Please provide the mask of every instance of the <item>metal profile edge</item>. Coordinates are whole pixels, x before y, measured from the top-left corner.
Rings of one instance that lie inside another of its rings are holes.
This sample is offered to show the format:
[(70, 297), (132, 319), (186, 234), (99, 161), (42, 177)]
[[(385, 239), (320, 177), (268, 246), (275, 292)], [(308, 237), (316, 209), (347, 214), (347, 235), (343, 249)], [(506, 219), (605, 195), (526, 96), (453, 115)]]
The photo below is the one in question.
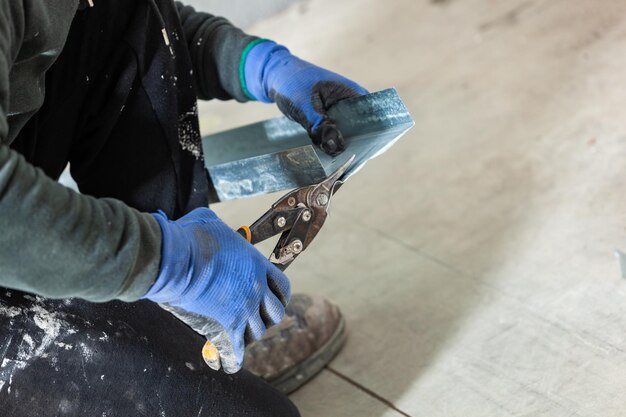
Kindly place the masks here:
[(395, 89), (391, 88), (337, 103), (329, 112), (329, 116), (336, 122), (346, 141), (346, 150), (338, 156), (331, 157), (312, 145), (305, 130), (298, 124), (284, 117), (276, 118), (207, 136), (202, 138), (205, 155), (205, 164), (214, 189), (209, 202), (214, 203), (291, 189), (313, 184), (321, 181), (349, 158), (356, 154), (355, 161), (341, 180), (345, 181), (369, 161), (387, 150), (414, 125), (414, 121)]

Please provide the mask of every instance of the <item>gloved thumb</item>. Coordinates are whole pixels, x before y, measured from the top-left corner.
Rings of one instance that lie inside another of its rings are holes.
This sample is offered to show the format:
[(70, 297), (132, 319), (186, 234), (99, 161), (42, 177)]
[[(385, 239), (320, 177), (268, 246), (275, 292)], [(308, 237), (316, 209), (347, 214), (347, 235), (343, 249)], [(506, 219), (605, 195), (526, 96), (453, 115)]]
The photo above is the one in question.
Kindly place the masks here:
[(310, 133), (314, 144), (320, 147), (326, 154), (333, 156), (342, 152), (345, 148), (345, 141), (341, 133), (334, 122), (329, 119), (324, 119), (315, 130)]
[(220, 364), (226, 374), (231, 374), (236, 373), (242, 368), (244, 356), (244, 344), (243, 331), (230, 334), (225, 331), (208, 335), (207, 338), (215, 347), (219, 354), (219, 361), (205, 361), (209, 367), (218, 371)]
[(214, 355), (203, 355), (208, 366), (215, 370), (219, 370), (221, 366), (226, 373), (235, 373), (240, 370), (243, 364), (244, 352), (245, 347), (244, 340), (244, 333), (245, 327), (230, 333), (217, 321), (208, 317), (199, 315), (167, 304), (159, 304), (160, 307), (171, 313), (198, 333), (206, 337), (213, 345), (217, 350), (219, 354), (216, 359)]

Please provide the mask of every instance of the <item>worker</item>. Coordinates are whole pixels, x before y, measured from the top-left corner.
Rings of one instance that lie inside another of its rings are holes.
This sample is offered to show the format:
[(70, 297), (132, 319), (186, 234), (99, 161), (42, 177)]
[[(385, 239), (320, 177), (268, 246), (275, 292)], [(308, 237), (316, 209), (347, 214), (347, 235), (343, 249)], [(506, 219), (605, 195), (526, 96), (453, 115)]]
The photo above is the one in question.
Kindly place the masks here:
[[(343, 138), (326, 112), (337, 101), (367, 93), (362, 87), (343, 77), (299, 59), (278, 43), (248, 35), (225, 20), (169, 0), (13, 0), (0, 2), (0, 318), (0, 408), (2, 416), (296, 416), (299, 412), (284, 394), (298, 387), (325, 364), (342, 343), (343, 320), (336, 306), (323, 298), (291, 294), (288, 278), (208, 208), (209, 181), (204, 168), (197, 113), (196, 98), (276, 103), (282, 112), (305, 127), (316, 145), (331, 155), (344, 149)], [(200, 353), (206, 337), (218, 348), (220, 360), (206, 367)], [(68, 164), (81, 193), (75, 192), (55, 182)]]

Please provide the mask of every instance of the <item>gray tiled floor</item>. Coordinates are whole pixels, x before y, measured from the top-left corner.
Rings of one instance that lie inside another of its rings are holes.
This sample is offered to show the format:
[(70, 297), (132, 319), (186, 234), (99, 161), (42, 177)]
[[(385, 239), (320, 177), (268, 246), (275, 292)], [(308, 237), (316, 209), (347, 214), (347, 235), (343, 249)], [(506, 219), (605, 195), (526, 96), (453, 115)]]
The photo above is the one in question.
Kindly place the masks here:
[[(612, 251), (626, 248), (626, 201), (623, 184), (626, 177), (626, 3), (616, 0), (487, 0), (445, 1), (309, 0), (250, 28), (250, 32), (282, 41), (298, 55), (352, 77), (373, 91), (395, 85), (414, 116), (417, 126), (397, 145), (353, 178), (333, 202), (333, 214), (315, 244), (289, 269), (296, 291), (314, 291), (332, 297), (341, 305), (350, 326), (350, 338), (344, 351), (319, 378), (292, 396), (305, 416), (552, 416), (626, 416), (626, 283), (622, 280)], [(211, 103), (201, 106), (204, 132), (221, 130), (279, 114), (273, 107), (260, 104)], [(272, 195), (214, 207), (234, 227), (252, 221), (276, 198)]]

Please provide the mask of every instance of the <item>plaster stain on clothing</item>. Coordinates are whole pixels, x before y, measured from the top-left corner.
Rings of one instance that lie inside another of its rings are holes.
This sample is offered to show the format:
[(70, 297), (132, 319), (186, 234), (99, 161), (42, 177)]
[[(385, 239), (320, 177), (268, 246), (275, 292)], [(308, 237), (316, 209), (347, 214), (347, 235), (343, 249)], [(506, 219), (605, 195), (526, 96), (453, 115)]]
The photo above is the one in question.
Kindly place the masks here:
[(178, 124), (178, 134), (179, 142), (183, 150), (190, 152), (196, 159), (201, 160), (203, 159), (203, 154), (202, 150), (201, 137), (198, 129), (197, 128), (197, 121), (198, 113), (197, 104), (194, 104), (193, 108), (179, 117)]
[(48, 50), (41, 53), (41, 55), (49, 57), (55, 57), (59, 55), (60, 53), (59, 49), (50, 49), (52, 50)]
[(55, 345), (66, 350), (70, 350), (73, 349), (73, 345), (61, 342), (54, 342)]
[(12, 383), (13, 376), (16, 371), (24, 369), (26, 367), (27, 363), (23, 361), (6, 358), (5, 357), (0, 365), (0, 392), (2, 391), (3, 387)]
[(81, 352), (82, 356), (85, 361), (85, 362), (89, 362), (93, 360), (94, 352), (92, 348), (81, 342), (78, 346)]
[(33, 348), (34, 346), (34, 342), (32, 338), (29, 334), (25, 334), (23, 338), (23, 341), (30, 347), (28, 348)]
[(33, 356), (40, 356), (56, 339), (59, 335), (62, 326), (67, 328), (68, 324), (59, 318), (56, 313), (50, 312), (46, 310), (39, 305), (33, 305), (29, 310), (34, 313), (33, 319), (36, 326), (40, 328), (44, 333), (39, 346), (33, 351)]
[(56, 346), (69, 350), (73, 346), (57, 341), (59, 336), (71, 330), (75, 330), (64, 318), (63, 313), (45, 309), (44, 298), (25, 295), (24, 298), (33, 302), (29, 307), (7, 306), (0, 301), (0, 317), (13, 318), (19, 316), (25, 319), (32, 320), (35, 326), (29, 333), (17, 332), (10, 342), (17, 346), (17, 352), (13, 353), (12, 357), (8, 357), (6, 348), (0, 355), (2, 362), (0, 366), (0, 387), (9, 386), (17, 372), (24, 369), (34, 360), (38, 358), (46, 359), (53, 367), (57, 364), (56, 350), (49, 348)]
[(20, 314), (21, 312), (20, 308), (14, 307), (5, 307), (1, 305), (0, 306), (0, 316), (3, 316), (9, 318), (13, 318)]

